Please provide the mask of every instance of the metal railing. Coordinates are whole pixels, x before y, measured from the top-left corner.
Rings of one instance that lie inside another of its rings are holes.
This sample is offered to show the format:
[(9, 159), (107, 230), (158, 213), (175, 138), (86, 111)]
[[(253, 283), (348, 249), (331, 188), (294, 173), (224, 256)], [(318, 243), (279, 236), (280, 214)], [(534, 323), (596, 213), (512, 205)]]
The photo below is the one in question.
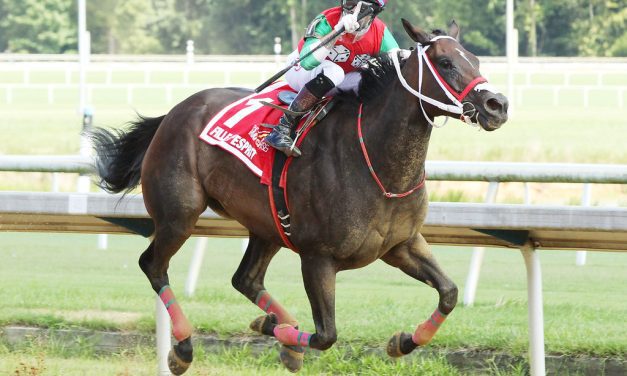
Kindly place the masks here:
[[(455, 181), (479, 181), (490, 182), (485, 204), (457, 204), (433, 203), (426, 225), (425, 232), (431, 226), (450, 226), (453, 231), (440, 238), (427, 239), (435, 242), (454, 243), (457, 235), (459, 242), (466, 236), (465, 245), (469, 241), (479, 241), (475, 244), (501, 244), (499, 239), (496, 243), (489, 243), (476, 237), (475, 228), (493, 228), (497, 239), (502, 235), (504, 240), (513, 232), (526, 235), (524, 243), (508, 245), (518, 246), (522, 253), (527, 271), (529, 337), (532, 375), (544, 375), (544, 327), (540, 262), (535, 248), (555, 242), (554, 246), (567, 245), (573, 248), (580, 248), (582, 233), (587, 232), (589, 238), (587, 244), (596, 249), (608, 249), (608, 243), (625, 250), (627, 223), (627, 209), (607, 208), (589, 209), (574, 207), (538, 207), (527, 205), (493, 205), (501, 182), (584, 183), (584, 205), (590, 202), (590, 184), (627, 184), (627, 165), (559, 164), (506, 163), (490, 162), (452, 162), (436, 161), (427, 163), (427, 171), (430, 180)], [(0, 171), (62, 172), (86, 173), (92, 170), (90, 159), (79, 156), (0, 156)], [(68, 200), (68, 204), (59, 205), (76, 214), (89, 215), (89, 201), (93, 194), (73, 194), (73, 196), (56, 196), (33, 198), (49, 204), (53, 200)], [(470, 305), (474, 299), (483, 253), (482, 247), (474, 249), (464, 293), (464, 303)], [(156, 303), (157, 339), (160, 356), (165, 356), (169, 348), (169, 318), (158, 297)], [(202, 237), (197, 244), (186, 286), (186, 293), (193, 293), (206, 242)], [(557, 227), (565, 231), (569, 229), (578, 235), (565, 242), (557, 241), (553, 232), (545, 242), (541, 221), (551, 232)], [(0, 207), (9, 205), (20, 199), (9, 198), (7, 202), (0, 201)], [(28, 210), (38, 209), (32, 214), (37, 215), (42, 204), (34, 204)], [(29, 193), (13, 195), (27, 202)], [(115, 198), (106, 196), (94, 199), (110, 201)], [(110, 202), (102, 211), (115, 206)], [(136, 204), (136, 210), (143, 212), (143, 207)], [(23, 219), (25, 212), (16, 217)], [(69, 223), (63, 220), (63, 227)], [(29, 219), (28, 226), (34, 225)]]

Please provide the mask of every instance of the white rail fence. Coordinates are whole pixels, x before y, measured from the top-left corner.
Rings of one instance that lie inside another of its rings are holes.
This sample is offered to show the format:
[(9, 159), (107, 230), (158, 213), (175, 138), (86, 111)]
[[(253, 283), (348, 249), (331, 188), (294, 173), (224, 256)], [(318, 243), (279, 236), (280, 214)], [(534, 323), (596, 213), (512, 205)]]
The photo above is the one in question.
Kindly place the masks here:
[[(188, 64), (178, 59), (162, 57), (167, 62), (157, 62), (147, 57), (148, 61), (128, 58), (124, 63), (100, 59), (90, 64), (87, 70), (87, 87), (90, 103), (99, 95), (114, 90), (123, 92), (127, 103), (133, 103), (138, 91), (159, 91), (165, 103), (172, 104), (177, 97), (176, 93), (183, 92), (187, 95), (204, 88), (215, 86), (254, 86), (264, 81), (278, 70), (281, 64), (277, 64), (274, 56), (219, 56), (201, 58), (199, 63)], [(549, 97), (553, 106), (580, 105), (586, 108), (599, 104), (624, 108), (627, 83), (624, 73), (627, 69), (627, 60), (623, 59), (521, 59), (515, 67), (515, 101), (517, 105), (524, 105), (535, 98), (539, 93)], [(7, 104), (12, 104), (20, 97), (20, 93), (34, 91), (46, 99), (49, 104), (57, 104), (68, 91), (78, 90), (78, 63), (62, 62), (12, 61), (0, 61), (0, 99)], [(489, 79), (500, 86), (506, 85), (507, 65), (503, 58), (482, 58), (482, 70)], [(609, 99), (596, 102), (591, 101), (596, 95)]]
[[(620, 108), (627, 107), (625, 100), (627, 90), (627, 86), (611, 86), (577, 85), (562, 86), (554, 85), (517, 85), (515, 89), (516, 93), (516, 104), (522, 106), (533, 98), (542, 95), (548, 96), (553, 106), (580, 105), (587, 109), (591, 107), (591, 99), (600, 96), (611, 99), (602, 101), (605, 105), (616, 106)], [(241, 81), (234, 83), (231, 74), (227, 74), (221, 82), (201, 83), (183, 83), (179, 84), (167, 83), (160, 84), (152, 83), (121, 84), (117, 83), (103, 84), (87, 84), (86, 89), (88, 103), (94, 103), (97, 95), (115, 92), (123, 93), (126, 103), (131, 104), (135, 103), (138, 94), (150, 92), (153, 99), (161, 96), (163, 103), (172, 104), (183, 95), (187, 95), (207, 88), (238, 85), (243, 86)], [(47, 104), (67, 103), (68, 93), (78, 93), (77, 85), (67, 84), (30, 84), (26, 85), (6, 84), (0, 84), (0, 92), (4, 92), (4, 102), (12, 105), (15, 101), (16, 94), (36, 91), (46, 98)], [(258, 75), (259, 81), (249, 81), (252, 86), (257, 82), (263, 82), (270, 74), (263, 72)]]
[[(545, 375), (545, 366), (541, 266), (536, 249), (578, 249), (627, 251), (627, 208), (486, 204), (432, 203), (422, 233), (431, 244), (478, 245), (519, 248), (523, 255), (527, 271), (529, 313), (530, 363), (532, 375)], [(0, 196), (0, 231), (44, 231), (129, 233), (128, 229), (108, 222), (107, 218), (124, 218), (128, 220), (144, 220), (148, 218), (141, 197), (126, 197), (124, 205), (118, 205), (119, 197), (101, 194), (38, 193), (34, 192), (2, 192)], [(494, 199), (499, 182), (541, 182), (619, 184), (627, 184), (627, 165), (593, 165), (501, 163), (430, 162), (426, 166), (431, 180), (474, 181), (491, 182), (487, 198)], [(81, 157), (24, 157), (14, 156), (0, 158), (0, 171), (89, 172), (91, 162)], [(238, 224), (232, 221), (221, 219), (209, 210), (202, 215), (194, 235), (209, 236), (245, 236), (247, 232)], [(160, 373), (167, 374), (165, 357), (170, 346), (169, 319), (157, 297), (157, 332)], [(46, 223), (36, 221), (41, 215), (46, 217)], [(471, 265), (481, 265), (474, 257)]]

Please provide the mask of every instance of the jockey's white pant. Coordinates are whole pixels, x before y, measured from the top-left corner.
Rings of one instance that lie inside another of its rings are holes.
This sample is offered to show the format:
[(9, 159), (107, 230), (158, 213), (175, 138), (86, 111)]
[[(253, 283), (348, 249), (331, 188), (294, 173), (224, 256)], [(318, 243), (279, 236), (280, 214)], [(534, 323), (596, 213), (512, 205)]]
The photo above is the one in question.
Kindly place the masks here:
[[(306, 70), (298, 65), (289, 70), (285, 75), (286, 80), (293, 90), (299, 91), (309, 82), (322, 73), (335, 84), (335, 88), (330, 91), (327, 95), (333, 95), (340, 91), (352, 91), (357, 95), (358, 86), (361, 79), (361, 74), (355, 71), (346, 74), (340, 66), (329, 60), (323, 60), (319, 66), (311, 70)], [(298, 58), (299, 54), (297, 50), (288, 55), (288, 62), (293, 62)]]

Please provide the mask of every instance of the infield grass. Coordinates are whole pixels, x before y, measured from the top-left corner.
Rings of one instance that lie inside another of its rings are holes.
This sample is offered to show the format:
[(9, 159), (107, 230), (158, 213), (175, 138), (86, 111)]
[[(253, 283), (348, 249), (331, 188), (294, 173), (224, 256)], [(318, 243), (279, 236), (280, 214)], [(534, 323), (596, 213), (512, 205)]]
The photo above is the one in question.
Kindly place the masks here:
[[(554, 108), (547, 106), (539, 106), (532, 108), (519, 108), (513, 118), (500, 129), (494, 132), (478, 131), (453, 119), (443, 128), (433, 130), (428, 160), (500, 161), (569, 163), (627, 164), (627, 150), (625, 143), (627, 132), (627, 110), (613, 110), (609, 108), (584, 109), (580, 107)], [(80, 119), (75, 108), (65, 106), (42, 105), (34, 110), (31, 105), (17, 104), (9, 106), (0, 104), (0, 131), (4, 135), (0, 145), (0, 154), (77, 154), (79, 147)], [(135, 118), (137, 112), (147, 116), (159, 116), (169, 111), (170, 105), (145, 104), (132, 107), (124, 103), (113, 106), (111, 97), (107, 103), (97, 107), (94, 123), (99, 126), (118, 127)], [(434, 200), (473, 201), (482, 201), (485, 193), (485, 184), (467, 183), (447, 183), (429, 182), (429, 189)], [(548, 184), (530, 184), (534, 202), (573, 205), (581, 201), (581, 186), (571, 185), (567, 192)], [(49, 190), (51, 185), (51, 174), (0, 173), (0, 190)], [(627, 187), (618, 185), (594, 185), (593, 204), (627, 206)], [(499, 202), (520, 203), (523, 199), (523, 191), (520, 184), (508, 192), (507, 185), (500, 185)], [(76, 186), (75, 176), (63, 175), (60, 179), (61, 191), (74, 191)]]
[[(133, 354), (118, 354), (111, 356), (100, 356), (85, 354), (81, 356), (72, 355), (60, 347), (33, 345), (18, 353), (9, 351), (0, 344), (0, 373), (8, 375), (51, 376), (100, 376), (104, 375), (129, 376), (151, 376), (155, 374), (155, 365), (157, 361), (150, 349), (136, 349)], [(370, 354), (356, 354), (340, 349), (332, 349), (317, 356), (309, 356), (299, 375), (365, 375), (369, 376), (396, 375), (455, 376), (463, 374), (441, 358), (429, 359), (407, 358), (397, 361)], [(244, 375), (268, 376), (273, 375), (292, 375), (277, 360), (277, 349), (270, 349), (253, 354), (247, 346), (241, 349), (226, 349), (214, 352), (205, 352), (200, 348), (195, 348), (195, 359), (192, 366), (186, 374), (192, 376), (221, 376)], [(497, 375), (524, 375), (523, 368), (519, 370), (513, 369), (508, 371), (500, 372)]]
[[(586, 109), (579, 106), (553, 108), (539, 103), (538, 106), (518, 108), (509, 122), (495, 132), (478, 131), (456, 120), (451, 120), (443, 129), (435, 129), (432, 135), (429, 156), (430, 160), (502, 161), (598, 163), (627, 163), (627, 149), (624, 145), (627, 128), (627, 109), (622, 110), (609, 107)], [(73, 154), (78, 152), (81, 120), (75, 107), (38, 104), (34, 109), (32, 104), (17, 103), (10, 105), (0, 104), (0, 131), (3, 135), (3, 140), (0, 144), (0, 154)], [(146, 91), (139, 102), (131, 106), (125, 103), (125, 95), (117, 96), (121, 103), (116, 103), (115, 93), (111, 93), (95, 110), (95, 126), (119, 127), (134, 119), (136, 112), (146, 116), (159, 116), (167, 113), (172, 106), (165, 103), (161, 104)]]
[[(154, 293), (135, 262), (149, 242), (137, 236), (111, 236), (108, 251), (95, 250), (96, 236), (86, 235), (15, 234), (0, 233), (0, 286), (0, 324), (22, 324), (56, 328), (76, 327), (112, 330), (135, 330), (148, 333), (154, 330)], [(545, 332), (547, 352), (557, 354), (582, 354), (623, 357), (627, 352), (627, 326), (620, 324), (627, 316), (627, 280), (624, 270), (627, 259), (624, 254), (589, 252), (586, 267), (575, 267), (573, 251), (541, 251), (544, 285)], [(365, 268), (338, 274), (336, 297), (337, 325), (340, 345), (356, 345), (382, 348), (393, 333), (400, 330), (412, 332), (417, 324), (426, 319), (437, 306), (437, 292), (381, 262), (377, 262)], [(458, 306), (437, 335), (433, 346), (451, 348), (494, 349), (524, 355), (528, 346), (526, 274), (522, 257), (518, 251), (487, 250), (475, 306), (470, 308)], [(184, 310), (197, 331), (227, 336), (249, 334), (248, 323), (262, 312), (232, 288), (229, 281), (241, 258), (240, 241), (235, 239), (212, 239), (204, 261), (196, 295), (191, 298), (184, 297), (183, 290), (194, 240), (190, 241), (173, 259), (170, 266), (170, 280)], [(266, 288), (299, 319), (304, 330), (314, 331), (309, 305), (303, 288), (298, 255), (283, 249), (271, 264), (266, 281)], [(459, 286), (461, 296), (471, 253), (468, 248), (436, 247), (434, 252), (441, 265)]]

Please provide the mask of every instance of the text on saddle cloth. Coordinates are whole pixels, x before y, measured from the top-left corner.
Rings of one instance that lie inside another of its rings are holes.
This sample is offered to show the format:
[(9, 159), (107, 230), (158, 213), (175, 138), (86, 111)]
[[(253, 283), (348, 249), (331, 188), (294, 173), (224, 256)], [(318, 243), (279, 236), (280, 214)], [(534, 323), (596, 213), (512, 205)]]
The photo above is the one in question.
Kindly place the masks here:
[(264, 138), (272, 131), (261, 124), (277, 124), (282, 115), (281, 111), (265, 105), (263, 101), (277, 106), (286, 107), (279, 98), (279, 93), (288, 90), (292, 91), (286, 82), (277, 82), (259, 93), (254, 93), (228, 105), (209, 121), (199, 136), (200, 139), (211, 145), (217, 146), (232, 154), (245, 164), (253, 173), (261, 178), (261, 184), (270, 185), (271, 167), (274, 155), (274, 149), (264, 142)]
[[(211, 145), (215, 145), (232, 154), (245, 164), (251, 172), (261, 178), (261, 184), (271, 185), (272, 166), (274, 162), (275, 149), (264, 142), (265, 137), (272, 131), (266, 125), (271, 124), (277, 124), (280, 118), (287, 109), (288, 102), (297, 94), (284, 82), (277, 82), (259, 93), (254, 93), (228, 105), (212, 118), (198, 137)], [(299, 125), (299, 133), (306, 129), (299, 137), (297, 143), (301, 143), (308, 131), (309, 118), (315, 118), (319, 120), (326, 115), (332, 106), (325, 100), (313, 111), (311, 116), (304, 116)]]

